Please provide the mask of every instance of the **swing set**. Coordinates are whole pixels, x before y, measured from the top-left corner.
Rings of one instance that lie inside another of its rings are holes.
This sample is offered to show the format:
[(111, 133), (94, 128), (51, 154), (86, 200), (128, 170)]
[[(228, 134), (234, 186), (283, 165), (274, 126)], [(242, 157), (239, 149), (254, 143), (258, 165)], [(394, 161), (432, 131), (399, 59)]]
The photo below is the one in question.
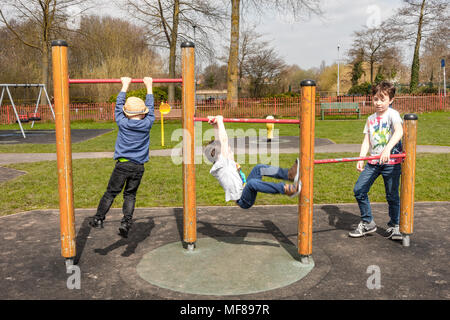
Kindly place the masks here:
[[(26, 123), (32, 120), (31, 128), (33, 128), (35, 121), (40, 121), (41, 119), (40, 113), (38, 111), (39, 106), (41, 98), (42, 92), (44, 92), (49, 106), (51, 110), (54, 120), (55, 118), (55, 114), (50, 100), (46, 89), (45, 84), (0, 84), (2, 91), (0, 97), (0, 107), (1, 107), (5, 91), (8, 95), (10, 101), (16, 118), (16, 123), (18, 123), (20, 127), (23, 138), (27, 138), (26, 137), (22, 124), (22, 123)], [(30, 113), (19, 114), (18, 112), (10, 91), (10, 87), (16, 88), (21, 87), (26, 88), (39, 87), (39, 91), (38, 96), (36, 103), (34, 112)]]

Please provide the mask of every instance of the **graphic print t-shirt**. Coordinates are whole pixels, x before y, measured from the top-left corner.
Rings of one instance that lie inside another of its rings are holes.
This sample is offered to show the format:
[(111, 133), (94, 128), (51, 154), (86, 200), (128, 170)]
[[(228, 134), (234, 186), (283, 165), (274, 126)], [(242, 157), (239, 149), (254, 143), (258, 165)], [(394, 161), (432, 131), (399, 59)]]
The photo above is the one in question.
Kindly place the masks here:
[[(390, 107), (382, 116), (378, 116), (376, 112), (370, 116), (367, 121), (363, 132), (369, 134), (370, 144), (370, 155), (375, 156), (380, 155), (387, 144), (395, 132), (394, 127), (395, 123), (403, 123), (400, 114), (395, 110)], [(400, 141), (391, 149), (391, 154), (398, 154), (403, 152), (401, 141)], [(387, 164), (396, 164), (402, 162), (402, 158), (391, 158)], [(380, 160), (369, 160), (368, 163), (373, 164), (378, 164)]]

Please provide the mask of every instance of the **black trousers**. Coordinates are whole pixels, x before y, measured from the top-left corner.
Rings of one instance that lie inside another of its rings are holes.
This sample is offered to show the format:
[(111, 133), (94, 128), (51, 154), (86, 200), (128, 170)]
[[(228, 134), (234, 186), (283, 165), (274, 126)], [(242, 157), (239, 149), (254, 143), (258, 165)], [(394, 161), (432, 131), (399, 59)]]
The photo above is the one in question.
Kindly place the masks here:
[(136, 194), (144, 172), (144, 164), (137, 164), (130, 161), (126, 162), (119, 162), (118, 160), (111, 175), (106, 191), (102, 197), (98, 206), (96, 215), (95, 216), (97, 219), (104, 220), (106, 215), (110, 208), (116, 196), (124, 189), (123, 196), (124, 200), (122, 209), (124, 217), (123, 217), (122, 222), (126, 222), (130, 223), (132, 218), (135, 206)]

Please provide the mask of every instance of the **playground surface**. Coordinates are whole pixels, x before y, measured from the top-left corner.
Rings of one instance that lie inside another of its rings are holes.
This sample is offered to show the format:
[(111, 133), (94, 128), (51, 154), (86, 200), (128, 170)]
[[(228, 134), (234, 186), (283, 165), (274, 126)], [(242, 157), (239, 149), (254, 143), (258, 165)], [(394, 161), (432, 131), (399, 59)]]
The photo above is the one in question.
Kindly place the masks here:
[[(251, 293), (215, 292), (204, 294), (190, 292), (182, 284), (197, 283), (197, 290), (206, 284), (209, 276), (220, 276), (238, 284), (242, 276), (258, 281), (278, 272), (276, 276), (287, 274), (282, 272), (283, 265), (268, 270), (261, 267), (271, 260), (266, 254), (255, 255), (245, 261), (240, 254), (244, 250), (248, 252), (267, 249), (287, 252), (287, 264), (299, 264), (291, 249), (297, 245), (297, 206), (256, 206), (246, 211), (234, 206), (222, 207), (199, 207), (197, 217), (198, 244), (193, 255), (203, 255), (208, 245), (226, 245), (232, 250), (224, 252), (223, 260), (212, 259), (187, 277), (179, 277), (179, 271), (183, 272), (186, 264), (173, 265), (170, 276), (153, 280), (143, 279), (140, 269), (144, 262), (149, 268), (162, 267), (173, 259), (184, 260), (190, 254), (182, 246), (182, 208), (137, 208), (134, 216), (135, 222), (128, 238), (121, 238), (117, 233), (121, 217), (121, 209), (112, 209), (107, 218), (104, 229), (91, 229), (88, 224), (89, 218), (95, 213), (95, 209), (76, 209), (76, 263), (80, 270), (80, 289), (68, 289), (67, 282), (71, 274), (67, 273), (60, 247), (59, 210), (38, 210), (1, 217), (0, 234), (0, 299), (89, 299), (212, 300), (231, 299), (244, 300), (373, 299), (378, 300), (427, 299), (450, 300), (450, 278), (449, 261), (450, 237), (447, 232), (450, 220), (450, 202), (420, 202), (415, 204), (415, 222), (410, 247), (403, 247), (401, 243), (383, 238), (388, 218), (386, 204), (378, 203), (373, 204), (374, 217), (379, 227), (376, 233), (357, 239), (349, 238), (347, 234), (359, 220), (359, 210), (356, 204), (314, 205), (313, 251), (312, 258), (315, 266), (298, 280), (267, 288), (239, 287)], [(169, 246), (177, 248), (163, 259), (150, 259), (152, 254)], [(178, 288), (170, 288), (169, 279), (179, 283)], [(374, 270), (378, 270), (378, 280), (374, 282)], [(237, 265), (242, 272), (231, 272)]]
[[(26, 137), (25, 139), (20, 130), (0, 130), (0, 144), (52, 144), (56, 143), (56, 137), (55, 130), (24, 130)], [(81, 142), (98, 136), (106, 133), (112, 131), (112, 129), (71, 129), (71, 139), (73, 143)]]
[[(103, 230), (91, 229), (88, 223), (96, 208), (75, 209), (76, 253), (75, 262), (80, 271), (80, 289), (68, 289), (69, 276), (61, 252), (59, 210), (36, 210), (0, 217), (0, 295), (0, 299), (38, 299), (59, 300), (74, 299), (189, 300), (331, 300), (389, 300), (424, 299), (450, 300), (450, 279), (449, 262), (450, 237), (447, 233), (450, 220), (450, 202), (416, 202), (414, 213), (414, 229), (410, 247), (403, 247), (401, 243), (383, 238), (388, 217), (386, 203), (372, 203), (373, 213), (378, 226), (377, 232), (358, 239), (349, 238), (348, 233), (360, 220), (358, 204), (322, 204), (314, 206), (313, 251), (309, 264), (301, 264), (297, 251), (298, 207), (290, 205), (280, 206), (256, 206), (246, 211), (235, 206), (197, 207), (197, 248), (189, 253), (183, 246), (183, 208), (136, 208), (134, 216), (135, 222), (128, 238), (120, 238), (117, 230), (122, 216), (120, 209), (111, 209)], [(56, 160), (56, 154), (50, 153), (18, 154), (0, 153), (0, 164)], [(360, 144), (338, 145), (329, 140), (315, 138), (315, 152), (359, 152)], [(250, 153), (266, 142), (247, 138), (237, 138), (233, 143), (236, 153)], [(298, 137), (283, 136), (271, 142), (278, 145), (280, 153), (298, 153)], [(73, 153), (73, 159), (90, 158), (112, 158), (112, 152)], [(9, 168), (0, 168), (0, 183), (26, 173)], [(449, 153), (450, 146), (417, 146), (417, 152)], [(172, 152), (181, 150), (150, 150), (150, 156), (169, 156)], [(54, 134), (47, 132), (48, 139), (55, 139)], [(25, 139), (20, 135), (17, 139), (23, 144)], [(74, 132), (83, 130), (71, 130), (74, 143)], [(79, 132), (86, 138), (86, 133)]]

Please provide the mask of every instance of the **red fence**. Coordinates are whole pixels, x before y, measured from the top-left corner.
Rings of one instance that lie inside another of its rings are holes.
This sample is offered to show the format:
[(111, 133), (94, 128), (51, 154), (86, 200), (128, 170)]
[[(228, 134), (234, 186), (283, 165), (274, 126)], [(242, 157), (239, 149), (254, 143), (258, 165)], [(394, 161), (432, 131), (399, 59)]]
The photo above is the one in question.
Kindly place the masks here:
[[(235, 102), (228, 103), (219, 99), (213, 102), (205, 101), (200, 101), (196, 102), (196, 117), (203, 117), (220, 114), (227, 118), (264, 118), (268, 115), (280, 117), (298, 117), (301, 97), (296, 97), (292, 98), (272, 98), (250, 99), (241, 99)], [(437, 95), (431, 96), (396, 96), (393, 107), (401, 113), (418, 113), (436, 111), (450, 111), (450, 96), (445, 97)], [(114, 121), (114, 103), (80, 103), (70, 105), (71, 117), (71, 121), (82, 120), (105, 121)], [(316, 115), (320, 116), (320, 103), (339, 102), (358, 102), (362, 114), (369, 114), (374, 112), (371, 96), (361, 96), (359, 97), (325, 97), (317, 98), (316, 105)], [(0, 124), (8, 124), (16, 122), (16, 118), (12, 106), (5, 105), (0, 107)], [(181, 118), (181, 102), (171, 103), (172, 111), (163, 117), (166, 119)], [(53, 120), (52, 114), (50, 108), (46, 105), (41, 105), (38, 110), (43, 121), (49, 120)], [(35, 109), (35, 105), (28, 105), (24, 106), (16, 106), (19, 115), (33, 113)], [(158, 110), (159, 102), (155, 103), (156, 119), (160, 118)]]

